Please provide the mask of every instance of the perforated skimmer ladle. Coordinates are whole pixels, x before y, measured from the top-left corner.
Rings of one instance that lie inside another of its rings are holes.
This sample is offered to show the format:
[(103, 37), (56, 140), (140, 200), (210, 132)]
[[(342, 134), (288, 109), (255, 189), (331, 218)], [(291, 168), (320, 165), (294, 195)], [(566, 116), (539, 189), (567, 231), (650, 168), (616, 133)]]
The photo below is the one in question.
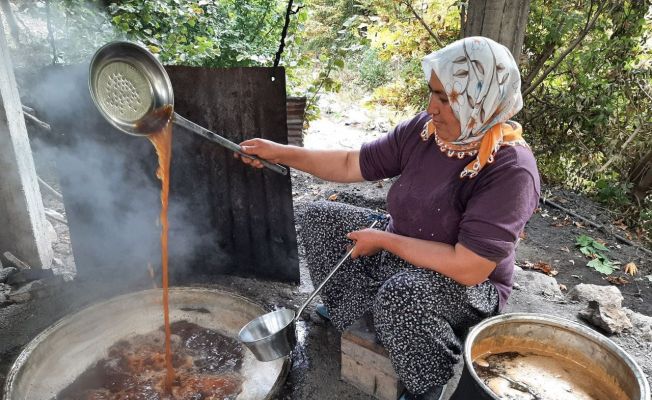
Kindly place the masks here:
[(176, 124), (245, 157), (259, 161), (266, 167), (285, 176), (288, 171), (286, 167), (272, 163), (258, 157), (246, 154), (242, 150), (241, 146), (185, 118), (174, 112), (174, 102), (171, 82), (165, 70), (158, 60), (145, 48), (131, 42), (117, 41), (102, 46), (94, 55), (90, 63), (89, 86), (92, 99), (103, 116), (114, 126), (125, 133), (138, 136), (144, 136), (161, 130), (171, 120)]

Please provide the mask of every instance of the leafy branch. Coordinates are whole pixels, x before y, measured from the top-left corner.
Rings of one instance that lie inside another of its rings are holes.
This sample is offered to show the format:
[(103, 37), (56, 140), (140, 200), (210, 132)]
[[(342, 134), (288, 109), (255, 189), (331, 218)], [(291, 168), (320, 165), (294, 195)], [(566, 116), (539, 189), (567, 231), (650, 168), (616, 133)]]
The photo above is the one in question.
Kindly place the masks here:
[(399, 3), (406, 5), (415, 17), (428, 32), (430, 35), (440, 47), (444, 47), (443, 43), (438, 36), (428, 25), (424, 20), (417, 12), (414, 8), (409, 0), (403, 0)]
[[(594, 1), (591, 1), (591, 3), (584, 28), (579, 32), (575, 40), (565, 49), (561, 53), (541, 75), (533, 82), (523, 89), (522, 93), (524, 97), (529, 94), (544, 81), (549, 74), (557, 68), (557, 67), (564, 59), (569, 54), (577, 47), (588, 34), (590, 32), (597, 21), (599, 16), (604, 12), (608, 2), (600, 3), (594, 13), (592, 13), (594, 5)], [(614, 9), (617, 5), (613, 4), (610, 11)]]

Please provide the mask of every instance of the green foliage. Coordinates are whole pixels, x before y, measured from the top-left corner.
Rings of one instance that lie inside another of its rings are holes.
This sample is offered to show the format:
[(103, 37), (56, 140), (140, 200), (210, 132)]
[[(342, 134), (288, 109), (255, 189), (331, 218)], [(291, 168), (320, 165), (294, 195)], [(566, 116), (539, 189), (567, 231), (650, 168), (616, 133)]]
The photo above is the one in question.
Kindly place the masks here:
[[(641, 207), (631, 199), (630, 191), (633, 185), (626, 180), (630, 170), (644, 155), (648, 148), (652, 122), (650, 112), (652, 105), (652, 49), (649, 43), (651, 23), (644, 18), (648, 8), (644, 1), (609, 1), (593, 28), (582, 41), (533, 92), (526, 97), (523, 111), (520, 115), (528, 139), (537, 157), (543, 178), (549, 183), (562, 185), (594, 195), (598, 200), (624, 213), (626, 221), (640, 228), (646, 221), (639, 218)], [(536, 0), (532, 2), (524, 50), (527, 57), (522, 69), (525, 87), (541, 72), (553, 63), (578, 35), (585, 25), (590, 12), (596, 12), (591, 3), (581, 1), (567, 2)], [(542, 59), (541, 54), (552, 54), (548, 59)]]
[(126, 0), (112, 3), (108, 8), (111, 15), (113, 24), (131, 39), (141, 41), (166, 64), (178, 64), (213, 67), (267, 65), (271, 64), (279, 42), (285, 8), (284, 3), (276, 0), (233, 1), (223, 0), (219, 1), (197, 0), (186, 1), (174, 0)]
[(337, 78), (337, 73), (343, 69), (352, 56), (361, 51), (362, 47), (356, 35), (355, 27), (357, 23), (360, 10), (354, 0), (307, 0), (303, 3), (304, 7), (297, 16), (297, 24), (296, 33), (289, 38), (291, 44), (286, 59), (292, 60), (290, 66), (287, 70), (290, 95), (307, 96), (306, 118), (310, 120), (316, 118), (318, 114), (317, 102), (321, 91), (339, 91), (343, 82)]
[(609, 178), (600, 178), (595, 184), (597, 192), (597, 198), (603, 203), (613, 206), (620, 207), (629, 205), (631, 201), (629, 196), (632, 186), (630, 182), (620, 180), (615, 177), (611, 177)]
[[(410, 9), (405, 3), (392, 0), (361, 0), (361, 5), (366, 10), (364, 15), (360, 20), (359, 29), (361, 37), (378, 56), (379, 61), (389, 63), (392, 69), (390, 78), (386, 84), (375, 89), (373, 100), (409, 114), (422, 110), (426, 106), (427, 88), (421, 67), (421, 60), (423, 56), (439, 48), (435, 40), (415, 17)], [(459, 33), (459, 16), (457, 8), (452, 5), (452, 1), (433, 1), (417, 2), (411, 3), (415, 10), (445, 44), (457, 40)]]
[(582, 235), (576, 238), (576, 244), (579, 248), (580, 252), (591, 259), (587, 264), (588, 267), (592, 268), (601, 273), (607, 275), (611, 274), (614, 270), (616, 268), (611, 260), (610, 260), (602, 253), (609, 250), (605, 245), (586, 235)]
[[(515, 117), (523, 124), (526, 138), (535, 152), (542, 177), (546, 183), (563, 185), (587, 193), (621, 213), (628, 224), (635, 227), (644, 241), (652, 227), (652, 201), (649, 196), (640, 202), (631, 200), (628, 178), (633, 167), (649, 149), (652, 129), (652, 20), (649, 16), (649, 2), (637, 0), (573, 1), (532, 0), (520, 65), (525, 89), (563, 56), (558, 65), (525, 99), (523, 111)], [(277, 48), (287, 3), (279, 0), (126, 0), (109, 2), (102, 0), (37, 0), (20, 2), (17, 12), (30, 26), (28, 18), (38, 19), (40, 25), (27, 34), (20, 46), (13, 46), (19, 66), (85, 61), (98, 46), (112, 39), (124, 37), (143, 42), (166, 63), (208, 66), (237, 66), (270, 65)], [(338, 91), (346, 84), (354, 92), (373, 93), (372, 100), (408, 114), (424, 109), (428, 91), (419, 65), (423, 56), (439, 48), (437, 42), (424, 27), (420, 19), (446, 44), (459, 38), (459, 7), (465, 3), (455, 0), (302, 0), (299, 12), (293, 15), (282, 61), (288, 75), (288, 95), (308, 97), (308, 119), (317, 116), (316, 102), (322, 91)], [(577, 46), (564, 57), (565, 50), (579, 36), (598, 6), (604, 6), (594, 25)], [(50, 16), (52, 41), (48, 39), (44, 22)]]
[(359, 66), (359, 79), (364, 88), (370, 89), (374, 89), (389, 82), (391, 78), (390, 73), (390, 66), (388, 62), (379, 58), (378, 50), (371, 48), (367, 48), (361, 56), (358, 66)]

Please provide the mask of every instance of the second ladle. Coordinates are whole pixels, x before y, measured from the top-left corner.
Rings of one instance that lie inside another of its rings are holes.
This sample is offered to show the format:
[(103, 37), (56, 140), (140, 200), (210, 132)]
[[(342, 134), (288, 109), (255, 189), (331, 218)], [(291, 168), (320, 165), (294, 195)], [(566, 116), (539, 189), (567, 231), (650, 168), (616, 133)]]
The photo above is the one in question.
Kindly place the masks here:
[[(258, 317), (251, 321), (241, 329), (238, 336), (240, 341), (251, 350), (255, 357), (260, 361), (271, 361), (289, 355), (292, 350), (295, 346), (297, 341), (295, 328), (296, 322), (304, 309), (310, 303), (323, 287), (349, 257), (353, 251), (355, 246), (348, 250), (333, 269), (317, 288), (312, 293), (296, 312), (289, 309), (282, 308)], [(369, 228), (374, 228), (378, 221), (374, 221)]]

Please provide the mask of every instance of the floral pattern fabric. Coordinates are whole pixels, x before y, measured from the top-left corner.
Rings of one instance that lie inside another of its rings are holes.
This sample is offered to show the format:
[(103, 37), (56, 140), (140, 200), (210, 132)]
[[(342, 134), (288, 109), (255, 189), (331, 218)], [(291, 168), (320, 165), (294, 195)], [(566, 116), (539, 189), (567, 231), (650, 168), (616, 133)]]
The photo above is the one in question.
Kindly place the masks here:
[(483, 37), (469, 37), (455, 42), (425, 57), (422, 63), (423, 71), (428, 82), (433, 71), (443, 84), (452, 109), (460, 123), (461, 133), (455, 141), (447, 142), (438, 137), (433, 122), (429, 121), (424, 128), (422, 138), (427, 141), (433, 134), (439, 148), (451, 157), (477, 156), (463, 171), (460, 176), (473, 178), (488, 163), (492, 162), (494, 154), (503, 145), (527, 145), (523, 139), (521, 125), (508, 120), (521, 110), (523, 104), (520, 87), (520, 74), (514, 58), (506, 47), (490, 39)]

